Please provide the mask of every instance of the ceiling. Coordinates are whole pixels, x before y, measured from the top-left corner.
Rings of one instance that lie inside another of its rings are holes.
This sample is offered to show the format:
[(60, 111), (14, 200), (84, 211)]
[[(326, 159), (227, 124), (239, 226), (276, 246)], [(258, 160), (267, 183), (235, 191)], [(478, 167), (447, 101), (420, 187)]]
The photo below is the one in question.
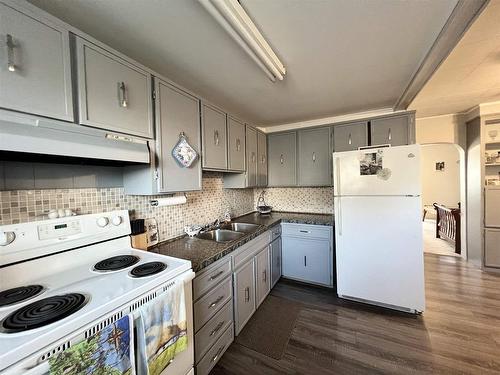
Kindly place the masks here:
[(265, 126), (390, 107), (394, 106), (448, 18), (457, 0), (390, 0), (378, 1), (356, 0), (241, 0), (242, 4), (287, 68), (287, 76), (283, 82), (272, 83), (236, 43), (223, 30), (196, 0), (63, 0), (30, 0), (36, 5), (158, 72), (239, 117), (254, 124)]
[(427, 117), (445, 114), (465, 112), (481, 103), (500, 101), (500, 0), (492, 0), (469, 29), (461, 40), (423, 88), (410, 105), (410, 109), (416, 109), (418, 117)]

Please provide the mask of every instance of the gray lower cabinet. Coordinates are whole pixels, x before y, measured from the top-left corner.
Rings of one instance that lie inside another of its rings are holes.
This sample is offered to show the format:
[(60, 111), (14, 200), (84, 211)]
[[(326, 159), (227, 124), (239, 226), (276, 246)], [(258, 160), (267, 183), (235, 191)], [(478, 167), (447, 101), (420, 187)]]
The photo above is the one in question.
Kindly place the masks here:
[(7, 5), (0, 3), (0, 46), (1, 50), (0, 59), (3, 66), (0, 70), (0, 108), (24, 112), (69, 121), (74, 121), (73, 108), (69, 44), (69, 32), (45, 19), (37, 20)]
[(405, 145), (413, 143), (410, 138), (412, 132), (414, 117), (413, 113), (408, 115), (397, 116), (374, 119), (370, 121), (371, 141), (371, 145), (382, 145), (389, 144), (393, 146)]
[(488, 228), (485, 229), (484, 240), (485, 245), (484, 252), (484, 263), (485, 267), (500, 268), (500, 229)]
[(234, 273), (235, 310), (235, 335), (238, 335), (244, 326), (256, 310), (255, 299), (256, 286), (255, 279), (255, 261), (253, 257)]
[(195, 332), (194, 338), (196, 373), (199, 375), (207, 375), (217, 362), (231, 343), (234, 337), (233, 328), (234, 324), (233, 315), (233, 305), (232, 282), (231, 261), (230, 257), (226, 257), (211, 265), (197, 274), (193, 282), (193, 293), (194, 303), (193, 308)]
[(227, 138), (226, 115), (224, 112), (212, 106), (202, 102), (201, 108), (202, 130), (203, 152), (203, 168), (209, 170), (227, 170), (228, 166), (227, 153)]
[(356, 150), (360, 147), (368, 146), (368, 121), (362, 121), (360, 122), (355, 122), (347, 124), (337, 125), (333, 125), (333, 151), (336, 152), (349, 151)]
[(297, 184), (296, 173), (296, 132), (290, 132), (286, 133), (272, 134), (268, 135), (268, 186), (294, 186)]
[(256, 309), (261, 304), (269, 293), (271, 288), (271, 282), (270, 255), (269, 246), (267, 246), (256, 255), (255, 260), (255, 264), (256, 296)]
[(331, 131), (330, 127), (302, 130), (298, 131), (298, 186), (332, 186), (332, 170)]
[(77, 36), (76, 40), (79, 114), (79, 123), (82, 124), (107, 130), (149, 138), (153, 138), (153, 127), (151, 77), (150, 73), (135, 64), (130, 60), (126, 60)]
[(268, 168), (267, 163), (268, 163), (267, 156), (267, 139), (266, 134), (261, 132), (257, 132), (257, 149), (258, 153), (257, 170), (257, 186), (262, 187), (268, 186), (267, 185)]
[(294, 224), (284, 223), (282, 226), (282, 271), (283, 277), (331, 287), (333, 286), (333, 249), (332, 244), (333, 238), (332, 227), (300, 224)]
[(272, 241), (270, 246), (271, 250), (271, 289), (278, 282), (280, 278), (282, 273), (281, 268), (282, 251), (282, 247), (281, 236)]
[(155, 84), (156, 96), (155, 107), (156, 117), (155, 121), (156, 131), (155, 153), (151, 157), (152, 165), (142, 165), (125, 167), (123, 176), (124, 190), (126, 194), (145, 195), (201, 190), (202, 179), (201, 162), (199, 158), (188, 168), (181, 167), (172, 155), (172, 151), (182, 133), (193, 148), (199, 153), (201, 148), (199, 102), (197, 98), (163, 81), (156, 79)]
[(246, 154), (245, 129), (245, 124), (236, 119), (229, 115), (227, 120), (228, 138), (228, 169), (232, 171), (245, 171)]

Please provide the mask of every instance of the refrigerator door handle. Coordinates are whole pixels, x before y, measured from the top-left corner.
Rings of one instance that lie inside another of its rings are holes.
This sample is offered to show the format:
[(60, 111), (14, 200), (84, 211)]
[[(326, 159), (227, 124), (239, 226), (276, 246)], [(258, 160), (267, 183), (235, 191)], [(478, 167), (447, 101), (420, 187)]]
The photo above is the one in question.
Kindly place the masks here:
[(339, 236), (342, 236), (342, 218), (341, 195), (340, 182), (341, 184), (340, 171), (340, 158), (337, 157), (335, 160), (335, 177), (336, 181), (334, 189), (338, 198), (335, 203), (337, 214), (335, 220), (335, 224), (337, 227)]

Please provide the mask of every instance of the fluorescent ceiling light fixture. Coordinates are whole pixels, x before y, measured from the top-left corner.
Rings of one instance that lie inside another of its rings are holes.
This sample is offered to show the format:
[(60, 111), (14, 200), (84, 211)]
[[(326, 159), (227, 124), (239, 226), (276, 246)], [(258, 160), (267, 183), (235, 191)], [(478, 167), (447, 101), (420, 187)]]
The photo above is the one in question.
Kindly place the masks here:
[(237, 0), (198, 0), (205, 8), (226, 31), (243, 49), (266, 74), (273, 82), (283, 79), (286, 73), (286, 69), (245, 11)]

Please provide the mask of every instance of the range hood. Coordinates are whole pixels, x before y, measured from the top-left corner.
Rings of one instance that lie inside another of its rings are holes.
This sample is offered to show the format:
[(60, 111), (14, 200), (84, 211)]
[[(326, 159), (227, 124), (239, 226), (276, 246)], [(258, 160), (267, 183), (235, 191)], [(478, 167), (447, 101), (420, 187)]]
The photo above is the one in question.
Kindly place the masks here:
[(28, 115), (16, 114), (0, 110), (0, 151), (15, 152), (87, 159), (99, 161), (109, 161), (125, 163), (150, 163), (150, 154), (147, 141), (140, 139), (66, 122), (36, 117)]

